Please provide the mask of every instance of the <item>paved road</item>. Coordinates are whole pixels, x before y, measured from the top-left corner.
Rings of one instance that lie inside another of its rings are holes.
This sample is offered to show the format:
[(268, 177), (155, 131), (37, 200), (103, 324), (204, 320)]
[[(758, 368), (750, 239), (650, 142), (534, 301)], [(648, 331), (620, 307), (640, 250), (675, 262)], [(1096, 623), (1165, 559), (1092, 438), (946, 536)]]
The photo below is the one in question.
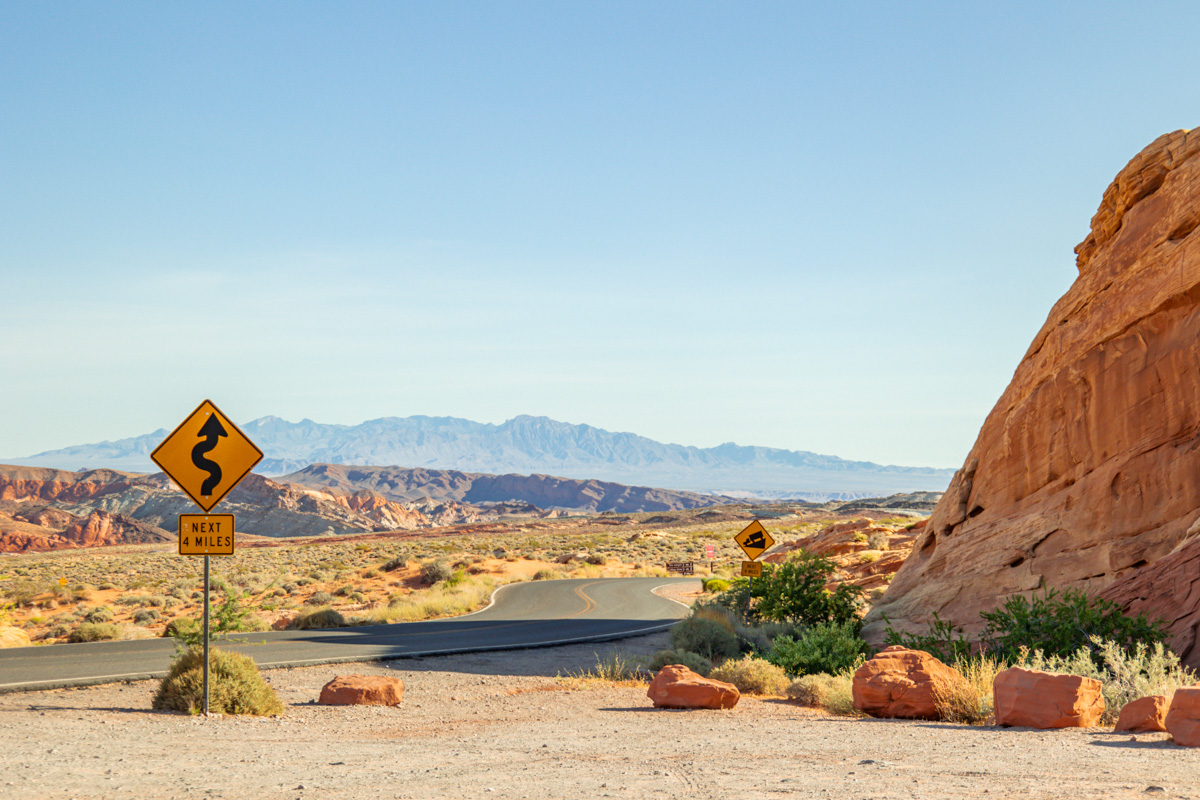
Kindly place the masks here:
[[(673, 583), (690, 583), (690, 579), (633, 578), (629, 579), (574, 579), (511, 584), (498, 590), (489, 608), (463, 617), (425, 622), (310, 631), (279, 631), (219, 637), (218, 645), (250, 656), (263, 668), (270, 668), (368, 660), (380, 660), (477, 651), (524, 648), (623, 638), (665, 629), (687, 613), (685, 606), (652, 593), (655, 587)], [(159, 677), (165, 674), (175, 653), (174, 639), (143, 640), (0, 649), (0, 692), (44, 689)]]

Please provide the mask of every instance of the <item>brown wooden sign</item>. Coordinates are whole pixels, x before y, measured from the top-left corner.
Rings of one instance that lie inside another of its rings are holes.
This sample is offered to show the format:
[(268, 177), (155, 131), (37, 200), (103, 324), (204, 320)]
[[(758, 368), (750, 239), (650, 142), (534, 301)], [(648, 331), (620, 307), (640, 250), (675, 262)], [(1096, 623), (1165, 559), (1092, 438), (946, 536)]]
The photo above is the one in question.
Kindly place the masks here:
[(668, 573), (673, 573), (685, 575), (694, 575), (694, 567), (693, 562), (667, 562), (666, 567)]

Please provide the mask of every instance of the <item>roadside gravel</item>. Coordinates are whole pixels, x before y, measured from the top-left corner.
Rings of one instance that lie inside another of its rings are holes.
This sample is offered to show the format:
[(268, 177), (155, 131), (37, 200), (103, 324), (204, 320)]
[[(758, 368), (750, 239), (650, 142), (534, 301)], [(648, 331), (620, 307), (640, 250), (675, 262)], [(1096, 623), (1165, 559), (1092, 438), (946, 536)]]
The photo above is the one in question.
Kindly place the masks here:
[[(563, 682), (557, 676), (594, 667), (599, 653), (648, 654), (667, 645), (666, 633), (617, 643), (266, 671), (287, 710), (280, 719), (202, 718), (149, 711), (155, 681), (0, 696), (0, 740), (3, 744), (0, 796), (9, 800), (44, 798), (456, 798), (589, 798), (593, 797), (710, 798), (1065, 798), (1200, 797), (1200, 750), (1178, 748), (1164, 734), (1120, 735), (1104, 729), (1042, 732), (919, 722), (834, 718), (781, 700), (744, 698), (732, 711), (653, 711), (642, 686)], [(400, 707), (325, 707), (314, 704), (322, 685), (337, 674), (398, 675), (407, 685)]]

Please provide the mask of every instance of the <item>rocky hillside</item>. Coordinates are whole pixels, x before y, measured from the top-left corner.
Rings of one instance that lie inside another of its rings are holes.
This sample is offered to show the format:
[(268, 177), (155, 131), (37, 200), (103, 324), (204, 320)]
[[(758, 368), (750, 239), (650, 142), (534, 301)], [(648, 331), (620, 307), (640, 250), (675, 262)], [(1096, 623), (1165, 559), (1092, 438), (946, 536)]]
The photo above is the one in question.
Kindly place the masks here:
[[(192, 502), (163, 475), (142, 475), (106, 470), (77, 473), (39, 468), (0, 466), (0, 552), (11, 552), (175, 540), (178, 514), (198, 511)], [(334, 493), (281, 484), (254, 474), (247, 476), (220, 506), (220, 512), (237, 514), (238, 532), (271, 537), (315, 536), (411, 529), (480, 521), (479, 509), (451, 501), (427, 501), (407, 504), (395, 503), (370, 492)]]
[(1078, 278), (1052, 310), (979, 433), (978, 439), (932, 515), (913, 552), (867, 619), (865, 634), (877, 643), (883, 638), (883, 615), (905, 630), (923, 630), (934, 612), (974, 633), (979, 630), (979, 612), (997, 606), (1006, 595), (1053, 587), (1103, 592), (1169, 621), (1176, 649), (1192, 666), (1200, 666), (1200, 648), (1194, 647), (1200, 614), (1200, 587), (1195, 569), (1181, 571), (1200, 547), (1200, 307), (1200, 157), (1200, 132), (1179, 131), (1158, 138), (1122, 169), (1104, 195), (1085, 241), (1076, 248)]
[[(496, 426), (450, 417), (387, 417), (351, 426), (318, 423), (308, 420), (294, 423), (270, 416), (249, 422), (242, 428), (267, 455), (256, 471), (270, 477), (291, 473), (313, 464), (398, 465), (402, 467), (497, 474), (550, 474), (571, 478), (704, 492), (746, 491), (781, 494), (802, 499), (863, 497), (922, 490), (943, 491), (954, 470), (920, 467), (887, 466), (801, 451), (724, 444), (710, 449), (667, 444), (629, 433), (616, 433), (586, 425), (569, 424), (542, 417), (520, 416)], [(110, 468), (134, 471), (155, 471), (148, 454), (166, 436), (166, 429), (134, 438), (66, 448), (19, 459), (3, 453), (8, 463), (73, 469)]]
[(568, 479), (546, 475), (494, 475), (462, 472), (454, 470), (408, 469), (396, 467), (363, 467), (329, 464), (315, 464), (280, 478), (282, 482), (345, 493), (367, 490), (395, 502), (409, 502), (424, 498), (456, 501), (477, 505), (515, 501), (546, 509), (564, 509), (593, 512), (614, 511), (623, 513), (685, 509), (734, 502), (733, 498), (624, 485), (604, 481)]

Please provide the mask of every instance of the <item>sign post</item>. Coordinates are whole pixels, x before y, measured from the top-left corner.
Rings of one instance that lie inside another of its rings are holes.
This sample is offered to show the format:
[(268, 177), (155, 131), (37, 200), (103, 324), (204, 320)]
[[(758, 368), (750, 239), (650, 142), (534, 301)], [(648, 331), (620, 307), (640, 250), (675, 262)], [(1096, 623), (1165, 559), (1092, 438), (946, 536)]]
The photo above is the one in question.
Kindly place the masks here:
[(210, 555), (233, 555), (235, 522), (233, 514), (208, 514), (263, 457), (262, 451), (209, 400), (204, 400), (151, 454), (151, 458), (206, 514), (179, 514), (179, 555), (204, 555), (203, 654), (203, 714), (208, 717), (210, 704)]
[(711, 543), (706, 543), (705, 548), (705, 555), (709, 563), (709, 575), (713, 576), (713, 563), (715, 555), (715, 546)]
[(747, 614), (752, 594), (754, 576), (761, 577), (762, 571), (762, 564), (756, 560), (776, 543), (763, 526), (759, 520), (755, 519), (733, 538), (742, 549), (750, 561), (742, 561), (742, 575), (749, 578), (749, 582), (747, 598)]

